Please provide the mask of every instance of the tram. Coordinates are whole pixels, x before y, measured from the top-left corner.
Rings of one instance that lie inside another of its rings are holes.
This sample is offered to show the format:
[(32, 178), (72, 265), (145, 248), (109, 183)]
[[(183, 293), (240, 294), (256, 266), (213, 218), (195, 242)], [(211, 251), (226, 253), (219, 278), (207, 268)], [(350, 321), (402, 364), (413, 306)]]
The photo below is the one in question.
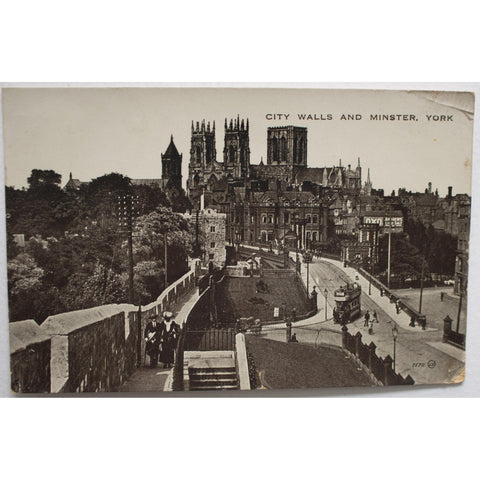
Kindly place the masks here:
[(334, 297), (336, 304), (334, 311), (334, 322), (344, 325), (353, 321), (361, 315), (361, 287), (357, 282), (343, 286), (334, 291)]

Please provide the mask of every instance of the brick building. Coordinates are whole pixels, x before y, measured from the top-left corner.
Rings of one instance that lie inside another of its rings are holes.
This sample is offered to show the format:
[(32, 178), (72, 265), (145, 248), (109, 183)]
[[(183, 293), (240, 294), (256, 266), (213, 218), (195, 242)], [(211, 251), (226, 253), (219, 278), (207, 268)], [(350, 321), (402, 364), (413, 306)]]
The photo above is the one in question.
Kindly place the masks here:
[(455, 269), (455, 283), (454, 292), (459, 295), (464, 295), (466, 293), (468, 280), (468, 269), (469, 247), (470, 219), (470, 213), (471, 203), (469, 199), (458, 204), (458, 232), (457, 251)]

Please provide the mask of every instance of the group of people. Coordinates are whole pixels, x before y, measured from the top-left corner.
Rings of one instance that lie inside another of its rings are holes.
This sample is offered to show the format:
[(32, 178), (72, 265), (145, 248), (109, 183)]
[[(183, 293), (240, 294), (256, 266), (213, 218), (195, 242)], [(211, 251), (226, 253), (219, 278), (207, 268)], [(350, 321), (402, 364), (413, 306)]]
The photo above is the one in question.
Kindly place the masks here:
[(368, 327), (368, 332), (369, 334), (373, 334), (373, 324), (375, 323), (379, 323), (377, 314), (378, 313), (374, 310), (371, 316), (369, 310), (367, 310), (364, 316), (364, 327)]
[(163, 363), (165, 368), (170, 368), (174, 362), (174, 354), (177, 343), (180, 328), (178, 324), (173, 321), (173, 314), (168, 311), (164, 311), (162, 321), (158, 321), (156, 313), (151, 313), (150, 320), (146, 326), (144, 335), (146, 344), (145, 352), (150, 358), (150, 366), (153, 368), (157, 366), (159, 360)]

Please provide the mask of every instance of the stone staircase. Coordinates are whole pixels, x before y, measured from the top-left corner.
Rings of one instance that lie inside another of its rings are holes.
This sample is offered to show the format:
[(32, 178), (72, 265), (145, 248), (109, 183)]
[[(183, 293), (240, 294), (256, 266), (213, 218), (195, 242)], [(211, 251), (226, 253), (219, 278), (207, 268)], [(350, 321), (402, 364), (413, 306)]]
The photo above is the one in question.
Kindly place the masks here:
[(238, 389), (238, 380), (235, 361), (235, 351), (204, 351), (200, 352), (186, 351), (184, 361), (184, 375), (188, 373), (188, 378), (189, 390), (197, 391), (202, 390), (227, 390)]

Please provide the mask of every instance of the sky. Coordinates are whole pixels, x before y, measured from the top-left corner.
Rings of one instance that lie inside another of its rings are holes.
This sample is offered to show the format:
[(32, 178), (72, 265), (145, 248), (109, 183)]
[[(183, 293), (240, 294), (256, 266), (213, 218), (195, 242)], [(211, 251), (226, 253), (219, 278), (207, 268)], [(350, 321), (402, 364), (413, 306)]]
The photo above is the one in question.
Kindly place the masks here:
[[(257, 165), (262, 157), (266, 163), (266, 133), (269, 126), (296, 125), (308, 128), (308, 166), (315, 167), (350, 164), (354, 169), (360, 157), (364, 182), (369, 168), (374, 188), (384, 188), (386, 195), (402, 186), (413, 191), (424, 191), (430, 181), (443, 197), (451, 184), (455, 193), (471, 193), (471, 179), (473, 132), (473, 94), (450, 92), (417, 92), (378, 90), (351, 90), (236, 88), (8, 88), (2, 89), (2, 106), (6, 184), (19, 188), (27, 185), (27, 179), (32, 169), (52, 169), (62, 175), (62, 185), (66, 184), (70, 171), (74, 177), (86, 182), (107, 173), (116, 172), (135, 178), (161, 178), (161, 153), (165, 152), (172, 134), (177, 148), (183, 155), (183, 183), (187, 180), (190, 151), (191, 121), (215, 121), (217, 160), (223, 162), (224, 119), (238, 116), (249, 119), (251, 163)], [(372, 121), (369, 116), (377, 114), (407, 115), (408, 121)], [(332, 120), (299, 120), (301, 114), (326, 118), (330, 113)], [(356, 116), (357, 120), (341, 120), (343, 114)], [(434, 121), (435, 116), (443, 116), (449, 121)]]

